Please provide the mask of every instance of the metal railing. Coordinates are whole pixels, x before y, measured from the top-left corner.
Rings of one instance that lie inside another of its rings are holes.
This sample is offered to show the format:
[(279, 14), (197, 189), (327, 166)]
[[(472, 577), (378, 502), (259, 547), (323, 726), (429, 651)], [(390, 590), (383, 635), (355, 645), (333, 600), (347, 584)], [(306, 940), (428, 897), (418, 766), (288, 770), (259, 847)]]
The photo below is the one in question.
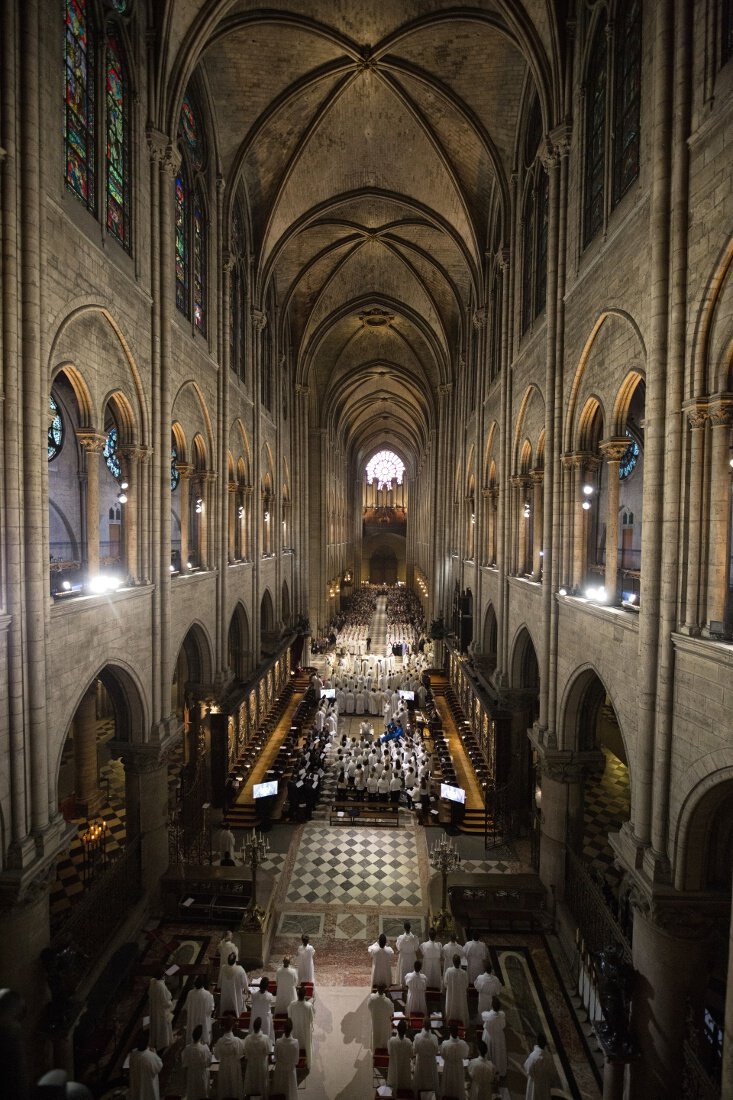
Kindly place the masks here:
[(57, 929), (50, 946), (58, 949), (70, 944), (79, 949), (88, 960), (87, 970), (97, 963), (99, 956), (130, 908), (142, 896), (141, 863), (141, 848), (139, 839), (130, 843), (120, 857), (105, 871), (96, 877), (92, 885), (72, 907), (67, 920)]
[(592, 1023), (603, 1018), (599, 995), (600, 983), (596, 968), (595, 955), (613, 945), (618, 946), (626, 963), (631, 964), (632, 960), (631, 944), (609, 909), (603, 894), (584, 863), (569, 847), (565, 848), (565, 888), (564, 901), (576, 921), (576, 954), (574, 978), (578, 994)]

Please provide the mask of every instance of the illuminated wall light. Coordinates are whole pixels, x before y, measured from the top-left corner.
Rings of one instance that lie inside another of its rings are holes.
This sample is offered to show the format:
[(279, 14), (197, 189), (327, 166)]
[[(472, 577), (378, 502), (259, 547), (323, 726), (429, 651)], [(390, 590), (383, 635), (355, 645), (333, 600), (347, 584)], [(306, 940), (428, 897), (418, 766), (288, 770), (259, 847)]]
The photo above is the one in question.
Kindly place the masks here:
[(244, 509), (242, 505), (241, 504), (238, 508), (238, 516), (240, 519), (244, 517)]
[(562, 596), (566, 596), (567, 594), (567, 589), (563, 587), (562, 586), (559, 590), (559, 595)]
[(102, 594), (115, 591), (122, 586), (122, 581), (120, 577), (99, 575), (89, 579), (87, 583), (87, 589), (94, 594)]
[(582, 508), (586, 511), (590, 510), (591, 506), (591, 504), (589, 500), (584, 500), (582, 503)]
[(120, 504), (126, 504), (128, 500), (127, 494), (122, 491), (118, 493), (117, 499)]
[(203, 507), (204, 503), (202, 498), (197, 498), (195, 506), (195, 512), (200, 515), (203, 511)]
[(583, 484), (583, 493), (586, 497), (592, 495), (594, 491), (593, 487), (589, 484)]
[(62, 582), (62, 589), (65, 591), (71, 591), (72, 587), (71, 583), (67, 580)]

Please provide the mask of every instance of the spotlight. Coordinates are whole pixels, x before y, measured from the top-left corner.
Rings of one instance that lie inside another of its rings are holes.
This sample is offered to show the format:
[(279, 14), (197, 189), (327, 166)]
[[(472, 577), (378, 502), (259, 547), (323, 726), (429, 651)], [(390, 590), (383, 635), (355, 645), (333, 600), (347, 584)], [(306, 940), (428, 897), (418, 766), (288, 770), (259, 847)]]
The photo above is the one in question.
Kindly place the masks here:
[(582, 503), (582, 507), (584, 511), (590, 510), (591, 506), (591, 504), (589, 500), (584, 500)]
[(118, 495), (117, 499), (120, 504), (126, 504), (128, 499), (127, 494), (121, 491)]
[(172, 564), (170, 564), (169, 569), (170, 573), (174, 573), (176, 570), (175, 571), (175, 566)]
[(596, 597), (596, 588), (590, 587), (585, 590), (585, 598), (588, 600), (594, 600)]
[(192, 562), (188, 560), (187, 565), (187, 567), (190, 571), (193, 567)]
[(62, 589), (65, 591), (71, 591), (72, 587), (71, 583), (67, 580), (66, 580), (62, 582)]
[(122, 490), (126, 490), (129, 488), (129, 484), (127, 481), (123, 481), (120, 486)]
[(563, 587), (561, 587), (558, 594), (561, 596), (566, 596), (567, 594), (567, 589)]
[(200, 515), (203, 511), (203, 498), (197, 498), (195, 506), (195, 512)]
[(583, 494), (588, 496), (592, 495), (594, 491), (593, 487), (589, 484), (583, 484)]

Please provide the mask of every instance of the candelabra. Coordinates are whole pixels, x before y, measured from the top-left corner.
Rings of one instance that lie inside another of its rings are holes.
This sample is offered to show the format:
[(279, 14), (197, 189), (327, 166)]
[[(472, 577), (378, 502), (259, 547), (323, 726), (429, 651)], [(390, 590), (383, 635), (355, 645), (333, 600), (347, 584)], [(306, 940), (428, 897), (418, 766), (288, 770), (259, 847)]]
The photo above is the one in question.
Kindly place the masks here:
[(441, 912), (434, 923), (436, 931), (441, 938), (453, 927), (452, 917), (447, 908), (447, 876), (460, 865), (460, 856), (448, 836), (444, 833), (440, 840), (435, 842), (431, 848), (429, 854), (430, 863), (433, 868), (441, 873), (442, 879)]
[(243, 927), (250, 929), (254, 928), (258, 930), (261, 928), (266, 912), (257, 905), (257, 870), (267, 857), (269, 853), (269, 841), (261, 833), (257, 833), (253, 827), (251, 835), (244, 837), (242, 848), (243, 863), (249, 863), (252, 875), (252, 889), (251, 898), (243, 919)]
[(89, 822), (87, 830), (82, 834), (83, 868), (83, 880), (87, 885), (94, 876), (97, 870), (103, 868), (106, 864), (106, 845), (108, 829), (105, 820), (101, 819), (97, 822)]

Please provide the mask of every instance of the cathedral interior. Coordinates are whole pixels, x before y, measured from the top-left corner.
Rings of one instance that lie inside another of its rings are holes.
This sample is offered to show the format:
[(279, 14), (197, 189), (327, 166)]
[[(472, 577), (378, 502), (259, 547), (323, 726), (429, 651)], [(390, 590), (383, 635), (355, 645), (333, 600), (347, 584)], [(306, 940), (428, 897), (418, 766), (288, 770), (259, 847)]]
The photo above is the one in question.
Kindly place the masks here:
[[(730, 926), (733, 811), (733, 2), (711, 0), (273, 0), (9, 0), (0, 5), (0, 660), (0, 985), (22, 997), (31, 1076), (57, 1066), (101, 1095), (121, 1081), (146, 980), (170, 959), (191, 978), (231, 918), (254, 968), (269, 972), (309, 928), (333, 997), (369, 994), (367, 943), (411, 917), (424, 934), (446, 905), (465, 936), (468, 907), (516, 1001), (510, 1022), (520, 1069), (536, 1018), (548, 1028), (559, 1098), (733, 1097), (733, 931)], [(287, 819), (282, 780), (271, 816), (252, 797), (310, 731), (314, 674), (327, 681), (369, 594), (410, 605), (432, 711), (423, 732), (467, 796), (464, 817), (436, 796), (434, 823), (344, 827), (323, 804), (312, 820)], [(348, 1072), (340, 1084), (311, 1072), (302, 1095), (337, 1100), (375, 1094), (335, 1022)], [(224, 880), (249, 893), (246, 912), (209, 905), (194, 921), (187, 895), (214, 897)], [(244, 866), (219, 868), (215, 837), (223, 821), (233, 830)], [(432, 849), (445, 834), (462, 856), (461, 872), (444, 872)], [(511, 1065), (502, 1097), (524, 1097), (525, 1078)], [(180, 1093), (173, 1070), (160, 1095)]]

